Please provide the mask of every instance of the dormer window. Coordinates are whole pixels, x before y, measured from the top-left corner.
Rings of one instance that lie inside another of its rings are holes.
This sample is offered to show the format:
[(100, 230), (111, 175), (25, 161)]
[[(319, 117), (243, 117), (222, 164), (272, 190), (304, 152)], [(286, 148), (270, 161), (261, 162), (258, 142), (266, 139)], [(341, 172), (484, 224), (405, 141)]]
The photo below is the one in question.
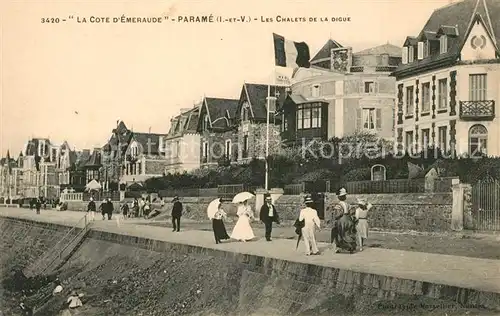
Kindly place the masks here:
[(202, 127), (203, 131), (207, 131), (209, 127), (209, 118), (207, 114), (206, 113), (203, 117), (203, 123)]
[(408, 58), (409, 47), (403, 47), (402, 54), (402, 62), (403, 64), (407, 64), (409, 59)]
[(248, 103), (245, 102), (243, 105), (241, 113), (241, 120), (244, 121), (248, 121), (250, 118), (250, 109)]
[(418, 42), (418, 50), (417, 54), (418, 54), (417, 56), (418, 60), (422, 60), (424, 57), (424, 51), (425, 45), (424, 47), (424, 42)]
[(447, 53), (448, 49), (448, 39), (446, 35), (442, 35), (440, 38), (440, 54), (442, 54)]
[(312, 86), (312, 93), (311, 91), (312, 97), (317, 98), (320, 96), (320, 85), (318, 84), (316, 84)]

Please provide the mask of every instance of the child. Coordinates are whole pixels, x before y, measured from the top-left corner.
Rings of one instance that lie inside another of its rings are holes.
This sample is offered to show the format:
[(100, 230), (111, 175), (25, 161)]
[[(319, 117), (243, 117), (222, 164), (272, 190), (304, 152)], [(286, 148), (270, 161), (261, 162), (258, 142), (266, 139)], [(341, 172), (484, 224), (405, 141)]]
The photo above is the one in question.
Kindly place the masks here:
[(129, 208), (128, 203), (125, 202), (122, 207), (122, 217), (124, 220), (128, 217), (129, 213)]

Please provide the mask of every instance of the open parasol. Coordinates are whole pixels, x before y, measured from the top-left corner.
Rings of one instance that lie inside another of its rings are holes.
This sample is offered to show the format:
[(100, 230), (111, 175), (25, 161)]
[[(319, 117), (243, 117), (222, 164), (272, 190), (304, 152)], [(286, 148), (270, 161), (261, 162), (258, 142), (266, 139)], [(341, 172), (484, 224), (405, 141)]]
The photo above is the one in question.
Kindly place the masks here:
[(242, 192), (235, 195), (232, 201), (232, 203), (240, 203), (248, 200), (254, 197), (254, 196), (252, 193), (248, 192)]
[(101, 185), (94, 179), (93, 180), (89, 182), (86, 186), (86, 190), (88, 191), (95, 190), (99, 190), (101, 189)]
[(207, 215), (209, 219), (213, 219), (219, 207), (220, 203), (220, 199), (216, 199), (212, 201), (211, 201), (208, 206), (207, 209)]

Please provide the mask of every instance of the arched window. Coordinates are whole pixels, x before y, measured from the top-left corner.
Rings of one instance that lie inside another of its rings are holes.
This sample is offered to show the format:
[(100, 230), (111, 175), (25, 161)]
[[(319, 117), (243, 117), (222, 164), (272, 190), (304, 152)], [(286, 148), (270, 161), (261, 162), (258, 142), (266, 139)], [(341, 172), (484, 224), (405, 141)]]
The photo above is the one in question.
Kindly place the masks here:
[(241, 116), (241, 120), (244, 121), (248, 121), (250, 117), (250, 111), (249, 104), (246, 102), (245, 102), (242, 107)]
[(484, 155), (487, 154), (487, 143), (488, 133), (486, 127), (482, 125), (478, 124), (472, 126), (469, 131), (469, 153), (471, 157)]
[(208, 130), (210, 124), (209, 123), (209, 119), (208, 114), (205, 114), (203, 118), (203, 130)]

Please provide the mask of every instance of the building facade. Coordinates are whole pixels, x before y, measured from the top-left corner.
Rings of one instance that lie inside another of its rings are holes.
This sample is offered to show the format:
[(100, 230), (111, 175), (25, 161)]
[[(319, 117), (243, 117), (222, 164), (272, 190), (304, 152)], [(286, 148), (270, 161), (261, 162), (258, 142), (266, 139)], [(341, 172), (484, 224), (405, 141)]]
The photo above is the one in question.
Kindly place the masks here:
[(314, 139), (321, 140), (328, 140), (335, 137), (339, 138), (354, 134), (358, 131), (367, 131), (384, 138), (393, 138), (394, 119), (393, 115), (396, 100), (395, 79), (390, 76), (391, 71), (395, 70), (401, 61), (401, 49), (391, 44), (382, 45), (354, 53), (347, 47), (342, 47), (337, 41), (329, 40), (311, 61), (311, 68), (300, 68), (293, 74), (291, 88), (280, 108), (281, 122), (281, 138), (286, 145), (297, 145)]
[(267, 131), (267, 119), (268, 95), (275, 100), (270, 102), (269, 117), (269, 155), (276, 154), (281, 146), (280, 128), (281, 122), (281, 118), (276, 116), (276, 106), (285, 100), (287, 86), (246, 83), (243, 84), (235, 114), (234, 121), (237, 133), (237, 163), (247, 163), (253, 159), (265, 159)]
[(198, 128), (200, 108), (200, 103), (194, 107), (189, 109), (182, 109), (179, 115), (171, 119), (171, 124), (170, 129), (165, 138), (165, 152), (166, 158), (165, 169), (165, 173), (179, 173), (191, 171), (200, 167), (200, 145), (201, 147), (200, 135), (198, 132)]
[(395, 134), (397, 141), (410, 151), (418, 151), (429, 146), (439, 147), (445, 153), (455, 153), (461, 156), (500, 155), (500, 125), (498, 115), (498, 102), (500, 98), (500, 59), (498, 42), (500, 41), (500, 2), (495, 0), (465, 0), (444, 7), (434, 11), (418, 36), (406, 38), (403, 48), (403, 64), (392, 74), (396, 77), (398, 102)]
[(200, 151), (200, 167), (204, 168), (222, 165), (226, 165), (237, 162), (238, 156), (238, 139), (237, 126), (235, 123), (235, 117), (238, 104), (238, 99), (215, 98), (211, 97), (204, 97), (201, 104), (198, 126), (198, 133), (200, 133), (200, 140), (201, 144)]
[(165, 140), (166, 134), (144, 133), (140, 133), (132, 132), (131, 138), (125, 153), (125, 158), (122, 167), (122, 172), (121, 183), (127, 183), (139, 181), (143, 181), (152, 177), (157, 177), (163, 175), (167, 166), (166, 148), (166, 144)]

